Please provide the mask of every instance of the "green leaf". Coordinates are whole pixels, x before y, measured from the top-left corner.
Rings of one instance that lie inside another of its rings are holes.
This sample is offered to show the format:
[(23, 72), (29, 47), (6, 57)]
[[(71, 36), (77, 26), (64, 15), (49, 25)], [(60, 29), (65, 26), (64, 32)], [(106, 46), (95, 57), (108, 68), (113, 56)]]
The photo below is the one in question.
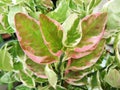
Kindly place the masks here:
[(13, 64), (12, 57), (8, 51), (7, 50), (7, 46), (2, 50), (1, 48), (0, 53), (0, 69), (6, 71), (11, 71), (13, 68)]
[(4, 75), (0, 78), (0, 82), (5, 83), (11, 83), (15, 82), (15, 78), (13, 77), (13, 73), (11, 72), (6, 72), (8, 73), (4, 73)]
[[(88, 77), (86, 78), (87, 77), (84, 78), (80, 79), (82, 78), (75, 80), (77, 79), (72, 79), (74, 80), (67, 79), (66, 82), (72, 85), (79, 86), (88, 85), (88, 80), (87, 82)], [(75, 75), (75, 74), (74, 73), (74, 75)], [(70, 87), (70, 89), (71, 89), (71, 88)], [(74, 89), (73, 88), (73, 90), (74, 90)], [(78, 90), (79, 90), (79, 89), (78, 88)]]
[(21, 12), (26, 13), (25, 8), (19, 5), (16, 5), (11, 7), (10, 6), (10, 10), (8, 14), (8, 22), (13, 29), (15, 30), (15, 26), (14, 17), (16, 13)]
[(38, 63), (51, 63), (56, 61), (54, 57), (53, 57), (44, 43), (40, 30), (40, 28), (38, 22), (29, 16), (22, 13), (17, 13), (15, 16), (15, 23), (17, 32), (16, 32), (18, 40), (20, 44), (20, 45), (24, 51), (27, 56), (35, 62)]
[(68, 90), (60, 85), (57, 85), (56, 88), (57, 89), (55, 89), (51, 87), (50, 86), (49, 90)]
[(75, 47), (73, 52), (70, 52), (72, 53), (68, 56), (71, 56), (73, 58), (79, 58), (89, 54), (93, 51), (91, 50), (94, 50), (100, 41), (103, 36), (105, 28), (106, 21), (107, 17), (107, 14), (105, 13), (96, 13), (98, 14), (94, 14), (84, 17), (86, 18), (83, 18), (81, 22), (82, 34), (82, 38), (78, 45)]
[(48, 65), (46, 65), (45, 69), (45, 73), (51, 86), (54, 88), (56, 88), (57, 80), (57, 76), (55, 72), (51, 69), (50, 69)]
[(62, 53), (61, 52), (62, 47), (63, 47), (62, 43), (62, 39), (63, 33), (62, 28), (60, 24), (61, 23), (59, 23), (56, 21), (52, 19), (51, 19), (48, 17), (42, 14), (40, 16), (40, 21), (41, 31), (44, 38), (45, 43), (49, 49), (49, 51), (55, 55), (60, 56), (58, 54)]
[(105, 42), (104, 38), (102, 41), (101, 39), (101, 43), (100, 41), (96, 49), (90, 54), (81, 58), (77, 59), (71, 59), (70, 62), (70, 66), (67, 68), (70, 70), (83, 70), (90, 67), (94, 65), (100, 57), (103, 51), (104, 46)]
[(95, 8), (102, 0), (90, 0), (90, 2), (88, 6), (89, 11), (90, 10)]
[(24, 67), (22, 63), (19, 61), (20, 62), (15, 62), (14, 65), (14, 70), (23, 70)]
[(74, 47), (75, 46), (80, 42), (82, 35), (81, 27), (80, 22), (80, 18), (78, 18), (78, 15), (74, 13), (75, 14), (71, 14), (65, 21), (62, 25), (63, 29), (63, 40), (62, 41), (64, 46), (67, 47)]
[(92, 9), (96, 1), (97, 0), (90, 0), (90, 2), (88, 6), (88, 10)]
[(110, 69), (108, 73), (105, 77), (104, 80), (113, 87), (118, 88), (120, 88), (120, 72), (115, 69)]
[(49, 87), (51, 86), (46, 86), (42, 87), (38, 87), (38, 90), (50, 90)]
[(79, 70), (75, 71), (69, 70), (71, 71), (67, 70), (66, 73), (65, 77), (66, 81), (70, 83), (71, 82), (73, 82), (78, 81), (82, 79), (89, 73), (90, 73), (90, 70), (85, 70), (83, 71)]
[(120, 55), (119, 51), (120, 53), (119, 47), (120, 49), (120, 34), (119, 32), (116, 36), (114, 44), (115, 53), (116, 59), (118, 63), (117, 63), (120, 68)]
[(104, 5), (103, 11), (108, 13), (107, 26), (108, 31), (109, 30), (116, 29), (120, 28), (120, 13), (119, 15), (120, 11), (118, 8), (120, 8), (120, 4), (119, 6), (120, 0), (113, 0), (111, 1), (110, 1)]
[(27, 74), (29, 73), (27, 72), (24, 70), (25, 71), (21, 71), (17, 74), (19, 75), (20, 79), (24, 85), (28, 87), (33, 88), (35, 87), (35, 82), (33, 78), (32, 79), (31, 75)]
[(69, 13), (69, 9), (68, 11), (69, 7), (69, 2), (66, 0), (61, 0), (59, 4), (55, 10), (48, 13), (47, 16), (49, 16), (51, 18), (56, 20), (61, 23), (66, 19)]
[(100, 73), (99, 70), (96, 74), (91, 77), (91, 80), (89, 88), (91, 88), (91, 90), (103, 90), (101, 86), (100, 77)]
[(28, 68), (38, 77), (43, 78), (47, 78), (45, 74), (44, 67), (45, 69), (45, 65), (41, 64), (38, 64), (29, 59), (27, 59), (26, 62)]
[(28, 87), (23, 85), (18, 85), (20, 86), (15, 87), (15, 90), (32, 90), (32, 89)]
[(48, 8), (51, 9), (53, 8), (53, 4), (51, 0), (46, 0), (48, 1), (45, 0), (41, 0), (42, 4), (43, 5)]

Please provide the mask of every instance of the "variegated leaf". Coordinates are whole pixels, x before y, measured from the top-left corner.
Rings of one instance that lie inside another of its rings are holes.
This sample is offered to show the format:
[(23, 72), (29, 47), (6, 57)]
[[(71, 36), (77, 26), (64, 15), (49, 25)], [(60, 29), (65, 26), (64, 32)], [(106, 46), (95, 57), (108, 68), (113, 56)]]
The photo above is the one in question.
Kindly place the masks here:
[(64, 46), (67, 47), (74, 47), (75, 46), (80, 42), (82, 34), (81, 30), (80, 19), (77, 14), (73, 13), (75, 14), (71, 14), (62, 25), (63, 29), (64, 29), (63, 32), (63, 40), (62, 41)]
[(69, 80), (69, 79), (65, 81), (68, 83), (72, 85), (78, 86), (87, 85), (88, 83), (87, 78), (83, 78), (81, 79), (73, 81), (75, 80)]
[(17, 37), (22, 48), (27, 56), (35, 62), (38, 63), (51, 63), (56, 61), (54, 57), (51, 55), (46, 46), (44, 43), (40, 30), (39, 23), (29, 16), (22, 13), (17, 13), (15, 16), (15, 21), (16, 31)]
[(110, 85), (113, 87), (118, 88), (120, 88), (120, 72), (118, 70), (114, 69), (110, 69), (107, 75), (106, 74), (104, 80)]
[(103, 51), (104, 46), (105, 42), (105, 40), (102, 40), (98, 45), (96, 49), (90, 54), (81, 58), (77, 59), (71, 59), (70, 65), (67, 70), (83, 70), (90, 67), (95, 64), (100, 57)]
[(55, 10), (51, 12), (50, 12), (46, 15), (49, 16), (49, 17), (54, 19), (61, 23), (63, 23), (63, 22), (67, 17), (69, 14), (69, 2), (66, 0), (61, 0), (59, 4)]
[(42, 14), (40, 16), (40, 24), (42, 35), (44, 39), (44, 41), (48, 48), (51, 53), (56, 56), (60, 56), (60, 55), (62, 51), (61, 52), (62, 46), (63, 48), (62, 41), (63, 33), (61, 25), (56, 21)]
[(29, 59), (27, 59), (26, 62), (27, 66), (37, 77), (44, 78), (44, 79), (48, 77), (46, 76), (44, 71), (45, 67), (46, 66), (42, 64), (38, 64)]
[[(71, 52), (70, 56), (72, 56), (72, 58), (78, 58), (82, 57), (91, 53), (93, 49), (94, 50), (97, 46), (97, 45), (100, 41), (104, 33), (105, 27), (107, 16), (107, 14), (105, 13), (96, 13), (98, 14), (93, 14), (86, 17), (81, 21), (82, 33), (82, 38), (78, 45), (73, 49), (75, 50)], [(85, 55), (82, 55), (83, 54)]]

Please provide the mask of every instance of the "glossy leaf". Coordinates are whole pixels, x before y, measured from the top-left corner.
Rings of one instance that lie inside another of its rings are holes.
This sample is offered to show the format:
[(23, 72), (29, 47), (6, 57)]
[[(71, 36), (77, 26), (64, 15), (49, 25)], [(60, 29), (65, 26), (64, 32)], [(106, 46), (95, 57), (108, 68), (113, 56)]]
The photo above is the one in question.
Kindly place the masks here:
[(82, 35), (80, 22), (80, 18), (78, 18), (78, 15), (74, 13), (75, 14), (71, 14), (65, 21), (62, 25), (63, 29), (63, 40), (62, 41), (64, 46), (67, 47), (74, 47), (75, 46), (80, 42)]
[(110, 69), (107, 75), (106, 75), (104, 80), (113, 87), (118, 88), (120, 88), (120, 72), (115, 69)]
[(40, 22), (41, 30), (44, 40), (45, 44), (46, 44), (52, 54), (58, 56), (60, 55), (62, 47), (62, 39), (63, 33), (61, 25), (56, 21), (52, 19), (51, 19), (48, 17), (42, 14), (40, 16)]
[(13, 60), (11, 55), (10, 54), (7, 50), (7, 47), (6, 47), (2, 50), (0, 50), (0, 69), (6, 71), (11, 71), (13, 68), (13, 61), (11, 60)]
[[(82, 33), (82, 38), (78, 45), (74, 48), (74, 52), (71, 53), (71, 56), (73, 56), (73, 58), (77, 58), (75, 57), (79, 58), (81, 57), (81, 53), (84, 53), (83, 57), (84, 56), (89, 54), (93, 51), (91, 50), (94, 50), (99, 42), (103, 36), (105, 28), (106, 21), (107, 17), (107, 14), (105, 13), (96, 13), (98, 14), (93, 14), (86, 17), (81, 21)], [(77, 57), (76, 55), (77, 53)]]
[(55, 72), (48, 67), (48, 65), (46, 65), (45, 69), (45, 73), (51, 86), (55, 88), (56, 88), (57, 80), (57, 76)]
[(31, 88), (35, 87), (35, 82), (33, 78), (27, 73), (29, 72), (24, 71), (20, 71), (20, 73), (18, 74), (20, 78), (20, 79), (24, 85), (30, 87)]
[(51, 18), (56, 20), (61, 23), (66, 19), (69, 13), (68, 8), (69, 10), (69, 4), (67, 0), (63, 0), (61, 1), (60, 1), (59, 5), (57, 7), (54, 11), (49, 12), (47, 15), (48, 16)]
[(38, 63), (51, 63), (56, 61), (54, 57), (50, 54), (45, 44), (44, 43), (40, 30), (39, 23), (32, 18), (27, 15), (26, 15), (22, 13), (17, 13), (15, 17), (15, 18), (16, 31), (17, 37), (22, 48), (27, 56), (35, 62)]
[(100, 57), (103, 51), (105, 40), (102, 40), (98, 45), (96, 49), (90, 54), (81, 58), (77, 59), (71, 59), (70, 63), (70, 67), (69, 65), (68, 70), (83, 70), (90, 67), (95, 64)]

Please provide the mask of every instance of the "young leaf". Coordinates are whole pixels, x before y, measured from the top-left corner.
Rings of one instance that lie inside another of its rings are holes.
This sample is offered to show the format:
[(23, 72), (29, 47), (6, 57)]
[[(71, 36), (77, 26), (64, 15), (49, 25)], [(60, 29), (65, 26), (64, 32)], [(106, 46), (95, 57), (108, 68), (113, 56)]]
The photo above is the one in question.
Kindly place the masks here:
[(55, 72), (49, 68), (48, 63), (45, 68), (45, 73), (51, 86), (54, 88), (56, 88), (57, 80), (57, 76)]
[(80, 18), (78, 18), (78, 15), (74, 13), (75, 14), (71, 14), (65, 21), (62, 25), (63, 29), (63, 40), (62, 41), (64, 46), (67, 47), (74, 47), (75, 46), (80, 42), (82, 34), (81, 30), (81, 26), (79, 22), (80, 22)]
[(55, 55), (59, 56), (62, 48), (62, 39), (63, 33), (60, 23), (59, 23), (56, 21), (52, 19), (51, 19), (48, 17), (42, 14), (40, 16), (40, 22), (41, 30), (45, 43), (49, 49), (51, 53), (53, 53)]
[(8, 51), (7, 52), (7, 47), (4, 48), (6, 49), (0, 50), (0, 69), (6, 71), (11, 71), (13, 68), (13, 64), (12, 57)]
[[(107, 17), (107, 14), (105, 13), (96, 13), (98, 14), (93, 14), (86, 17), (81, 21), (82, 33), (82, 38), (78, 45), (74, 48), (74, 52), (71, 52), (71, 56), (75, 56), (76, 52), (78, 55), (82, 55), (78, 53), (84, 53), (85, 55), (91, 53), (92, 50), (94, 50), (101, 39), (104, 33), (105, 26)], [(77, 56), (77, 58), (81, 57), (82, 56)]]
[(40, 28), (38, 22), (36, 21), (32, 18), (27, 15), (26, 15), (22, 13), (18, 13), (15, 15), (15, 19), (16, 31), (17, 37), (20, 44), (26, 55), (35, 62), (38, 63), (51, 63), (56, 61), (54, 57), (51, 55), (46, 46), (44, 43), (40, 30)]
[(61, 23), (66, 19), (69, 13), (68, 8), (69, 10), (69, 4), (67, 0), (64, 0), (60, 1), (60, 2), (56, 9), (53, 11), (47, 14), (47, 16), (49, 16), (51, 18), (56, 20)]
[(98, 45), (96, 49), (90, 54), (81, 58), (77, 59), (72, 59), (70, 63), (70, 67), (69, 65), (68, 70), (83, 70), (90, 67), (95, 64), (100, 57), (102, 53), (104, 47), (105, 41), (106, 40), (102, 40)]
[(120, 72), (115, 69), (110, 69), (107, 75), (106, 75), (104, 80), (113, 87), (118, 88), (120, 88)]
[(34, 88), (35, 86), (35, 82), (33, 78), (25, 71), (21, 71), (17, 74), (19, 74), (20, 79), (24, 85), (30, 87), (30, 88)]

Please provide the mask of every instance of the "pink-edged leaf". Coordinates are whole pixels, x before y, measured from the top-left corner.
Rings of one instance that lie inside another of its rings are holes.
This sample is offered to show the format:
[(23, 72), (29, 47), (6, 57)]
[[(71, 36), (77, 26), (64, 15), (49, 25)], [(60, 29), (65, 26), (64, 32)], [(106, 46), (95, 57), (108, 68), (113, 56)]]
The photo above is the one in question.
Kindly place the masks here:
[(45, 70), (45, 65), (41, 64), (38, 64), (34, 62), (30, 59), (27, 59), (26, 62), (28, 68), (38, 77), (43, 78), (47, 78), (47, 75), (46, 77), (44, 70), (45, 72), (44, 68)]
[(73, 50), (70, 55), (71, 55), (72, 58), (80, 58), (91, 53), (97, 46), (97, 45), (101, 39), (104, 34), (105, 27), (107, 16), (107, 14), (105, 13), (96, 13), (98, 14), (93, 14), (86, 17), (82, 19), (81, 23), (82, 31), (83, 35), (82, 33), (82, 38), (78, 45), (74, 48), (74, 52)]
[[(81, 80), (81, 78), (77, 80), (66, 79), (65, 81), (70, 84), (72, 85), (79, 86), (85, 85), (88, 84), (87, 78), (82, 78)], [(74, 76), (75, 76), (75, 75), (74, 74)]]
[(51, 63), (56, 61), (54, 57), (53, 57), (44, 43), (40, 30), (39, 23), (35, 20), (29, 16), (25, 14), (21, 13), (17, 13), (15, 16), (15, 20), (16, 32), (18, 40), (20, 44), (20, 45), (27, 56), (35, 62), (38, 63)]
[(90, 54), (81, 58), (77, 59), (71, 59), (71, 60), (67, 69), (68, 70), (83, 70), (88, 68), (94, 65), (100, 57), (104, 49), (105, 40), (101, 40), (101, 41), (98, 45), (96, 49)]
[(40, 17), (40, 24), (42, 35), (44, 39), (46, 45), (51, 53), (56, 56), (60, 56), (60, 55), (62, 51), (61, 52), (62, 46), (63, 48), (62, 41), (63, 33), (62, 28), (60, 24), (61, 23), (59, 23), (56, 21), (48, 17), (43, 14), (41, 14)]
[(67, 81), (77, 81), (81, 79), (89, 73), (89, 72), (79, 70), (75, 71), (72, 71), (70, 70), (66, 72), (65, 77)]

